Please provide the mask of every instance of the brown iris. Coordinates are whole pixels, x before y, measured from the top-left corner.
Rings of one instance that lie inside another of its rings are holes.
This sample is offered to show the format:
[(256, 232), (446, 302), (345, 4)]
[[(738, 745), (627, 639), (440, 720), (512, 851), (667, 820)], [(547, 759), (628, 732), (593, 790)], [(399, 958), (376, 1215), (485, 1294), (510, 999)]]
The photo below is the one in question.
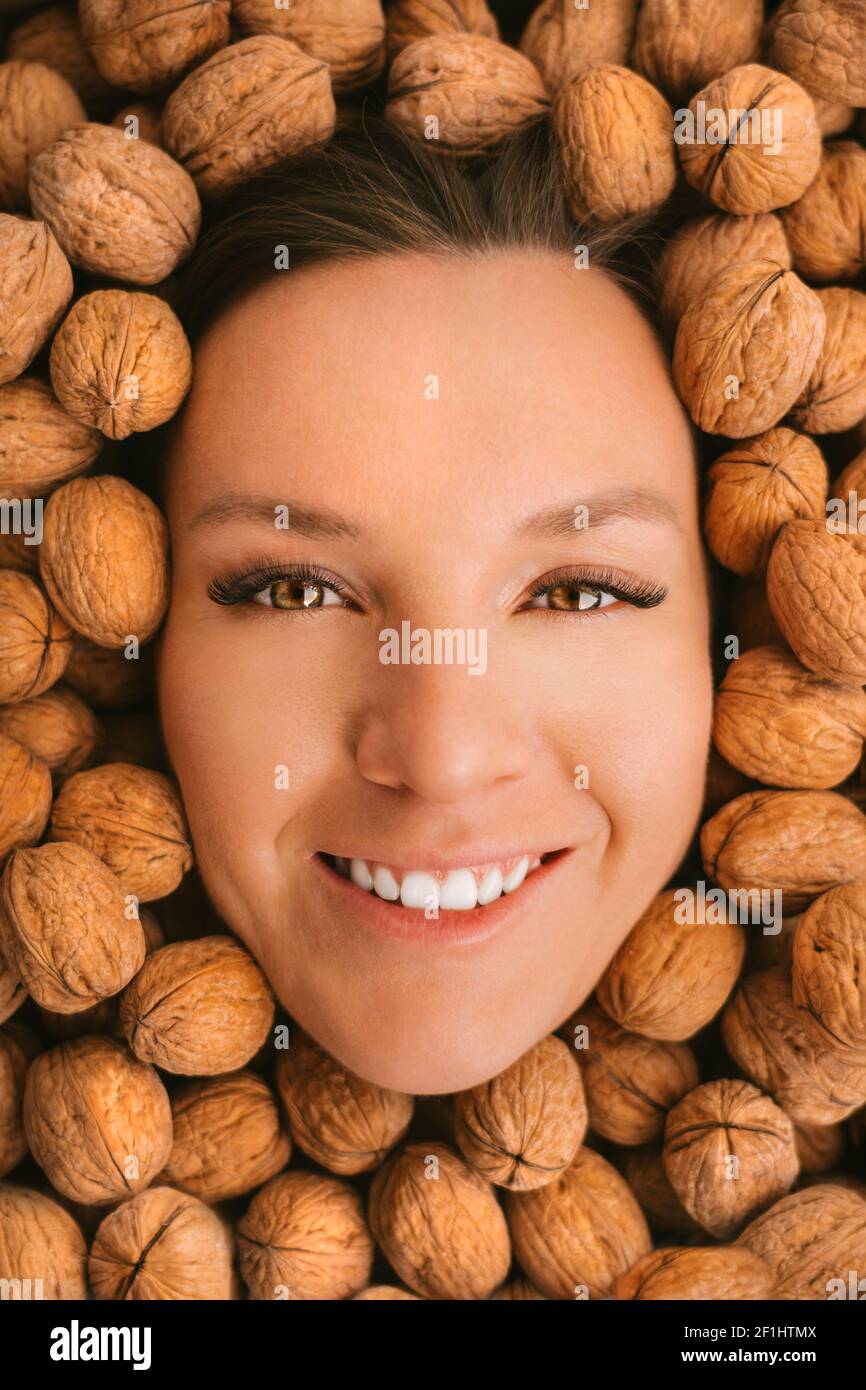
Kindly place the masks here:
[(287, 579), (274, 582), (268, 590), (272, 607), (286, 609), (311, 608), (322, 606), (324, 586), (320, 584), (313, 584), (297, 579)]
[(597, 606), (601, 595), (599, 591), (591, 590), (586, 587), (580, 588), (575, 585), (562, 584), (550, 588), (547, 592), (551, 608), (566, 610), (576, 605), (580, 607), (580, 600), (589, 597), (595, 602), (584, 604), (585, 608)]

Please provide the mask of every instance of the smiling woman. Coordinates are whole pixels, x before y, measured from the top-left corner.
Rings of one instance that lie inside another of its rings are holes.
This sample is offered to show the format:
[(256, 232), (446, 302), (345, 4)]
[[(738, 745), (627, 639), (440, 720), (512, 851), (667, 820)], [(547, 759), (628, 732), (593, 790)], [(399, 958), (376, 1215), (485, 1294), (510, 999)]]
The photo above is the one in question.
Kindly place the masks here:
[[(527, 128), (484, 168), (454, 162), (371, 120), (310, 156), (271, 168), (217, 207), (181, 283), (175, 305), (195, 346), (194, 387), (164, 440), (163, 485), (173, 551), (173, 593), (158, 653), (161, 715), (169, 756), (179, 778), (203, 881), (219, 913), (261, 962), (286, 1010), (348, 1068), (366, 1079), (412, 1094), (455, 1092), (498, 1074), (584, 1002), (631, 927), (682, 862), (701, 814), (712, 707), (709, 587), (700, 533), (693, 430), (674, 391), (649, 296), (617, 257), (639, 230), (634, 220), (611, 231), (573, 223), (562, 200), (555, 153), (544, 125)], [(397, 659), (384, 655), (387, 632), (401, 634)], [(470, 659), (483, 638), (484, 670)]]

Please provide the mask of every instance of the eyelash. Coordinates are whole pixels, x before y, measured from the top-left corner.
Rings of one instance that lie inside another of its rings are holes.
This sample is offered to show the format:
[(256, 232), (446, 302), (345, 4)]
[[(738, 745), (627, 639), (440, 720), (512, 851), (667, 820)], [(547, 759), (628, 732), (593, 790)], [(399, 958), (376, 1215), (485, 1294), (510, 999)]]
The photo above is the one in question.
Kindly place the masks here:
[[(250, 602), (257, 595), (275, 583), (284, 582), (327, 588), (351, 604), (350, 595), (337, 577), (315, 565), (305, 563), (288, 566), (262, 559), (253, 570), (234, 570), (209, 582), (207, 592), (212, 601), (227, 606), (234, 606)], [(646, 609), (657, 606), (667, 597), (668, 589), (645, 580), (631, 580), (608, 568), (588, 573), (582, 573), (572, 568), (562, 568), (554, 571), (536, 584), (528, 596), (530, 600), (538, 598), (559, 587), (579, 588), (586, 592), (608, 594), (635, 607)], [(567, 617), (584, 617), (590, 614), (605, 613), (608, 606), (581, 610), (542, 608), (520, 611), (540, 611)], [(277, 612), (290, 612), (312, 617), (314, 607), (287, 610), (271, 605), (254, 605)]]

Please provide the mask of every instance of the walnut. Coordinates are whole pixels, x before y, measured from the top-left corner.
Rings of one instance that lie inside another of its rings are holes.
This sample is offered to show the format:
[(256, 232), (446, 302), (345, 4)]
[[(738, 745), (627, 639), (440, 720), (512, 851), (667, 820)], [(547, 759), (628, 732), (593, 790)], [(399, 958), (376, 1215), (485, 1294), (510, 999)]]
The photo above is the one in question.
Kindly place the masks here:
[(708, 433), (744, 438), (775, 426), (800, 397), (821, 351), (825, 330), (824, 308), (817, 294), (778, 261), (760, 259), (735, 263), (721, 272), (708, 289), (689, 303), (677, 328), (672, 366), (675, 385), (695, 424)]
[(545, 1300), (545, 1296), (537, 1290), (532, 1282), (522, 1277), (512, 1281), (504, 1286), (491, 1297), (496, 1300)]
[(50, 688), (62, 675), (69, 658), (71, 633), (65, 621), (54, 609), (39, 584), (28, 576), (12, 570), (0, 570), (0, 701), (15, 703), (31, 699)]
[(741, 217), (715, 212), (689, 220), (674, 232), (661, 252), (656, 273), (662, 314), (670, 327), (674, 330), (690, 302), (709, 289), (720, 272), (743, 260), (767, 259), (780, 263), (786, 270), (791, 268), (791, 256), (781, 218), (775, 213), (762, 213)]
[(113, 85), (141, 93), (147, 93), (176, 81), (184, 72), (227, 44), (229, 40), (229, 0), (210, 0), (205, 4), (189, 4), (181, 0), (92, 0), (80, 0), (78, 12), (83, 40), (102, 75)]
[(608, 1015), (627, 1030), (664, 1041), (682, 1041), (692, 1036), (718, 1013), (737, 981), (745, 953), (745, 933), (740, 923), (689, 923), (677, 889), (662, 891), (646, 909), (608, 965), (596, 988), (597, 1000)]
[(136, 917), (131, 917), (124, 886), (94, 853), (77, 845), (49, 843), (37, 848), (16, 850), (7, 862), (0, 883), (0, 935), (4, 957), (13, 964), (37, 1004), (59, 1013), (75, 1013), (119, 992), (140, 968), (145, 958), (144, 934)]
[(678, 108), (687, 102), (699, 88), (739, 66), (756, 62), (760, 55), (763, 0), (725, 0), (722, 4), (709, 5), (706, 0), (644, 0), (638, 16), (630, 64), (663, 92)]
[(0, 531), (0, 569), (9, 569), (38, 578), (38, 545), (29, 544), (25, 536), (16, 534), (4, 534)]
[(866, 268), (866, 150), (854, 140), (832, 142), (824, 147), (821, 166), (818, 175), (798, 200), (783, 210), (784, 228), (795, 268), (799, 274), (819, 283), (855, 280)]
[(411, 43), (422, 38), (443, 33), (466, 32), (497, 40), (501, 38), (498, 21), (485, 0), (393, 0), (385, 12), (387, 61), (389, 65), (397, 54)]
[(752, 438), (717, 458), (707, 472), (704, 518), (704, 536), (718, 562), (742, 577), (764, 575), (776, 535), (783, 522), (799, 516), (824, 521), (829, 471), (820, 450), (813, 440), (788, 428), (774, 428)]
[(705, 871), (721, 888), (750, 893), (780, 889), (784, 915), (800, 913), (815, 898), (832, 887), (866, 877), (866, 816), (844, 797), (830, 790), (761, 791), (744, 794), (725, 806), (701, 828), (700, 845)]
[(386, 117), (411, 138), (430, 143), (450, 154), (477, 155), (490, 151), (515, 130), (545, 115), (550, 105), (540, 75), (530, 60), (505, 43), (474, 33), (439, 33), (413, 42), (395, 57), (388, 74)]
[(254, 1197), (236, 1229), (241, 1274), (253, 1300), (349, 1300), (368, 1286), (375, 1248), (365, 1221), (360, 1195), (345, 1181), (332, 1176), (301, 1170), (288, 1172), (271, 1179)]
[[(627, 1031), (612, 1021), (596, 1003), (590, 1002), (574, 1013), (559, 1031), (562, 1037), (575, 1035), (576, 1056), (579, 1062), (586, 1094), (590, 1125), (593, 1131), (618, 1144), (638, 1145), (661, 1136), (668, 1108), (696, 1085), (699, 1078), (697, 1063), (691, 1048), (681, 1043), (655, 1041)], [(577, 1041), (585, 1028), (588, 1045), (579, 1048)]]
[(367, 1288), (354, 1296), (353, 1301), (419, 1301), (418, 1296), (396, 1286), (382, 1285), (376, 1285)]
[(760, 1257), (747, 1250), (724, 1246), (670, 1246), (650, 1251), (614, 1282), (611, 1292), (613, 1300), (702, 1300), (747, 1301), (769, 1299), (772, 1282), (769, 1268)]
[(29, 209), (28, 184), (34, 160), (70, 127), (86, 120), (85, 110), (74, 89), (60, 73), (40, 63), (12, 61), (0, 64), (0, 208), (13, 211)]
[(286, 1110), (293, 1138), (300, 1149), (328, 1170), (341, 1175), (357, 1174), (378, 1167), (389, 1150), (404, 1136), (413, 1114), (413, 1096), (380, 1087), (348, 1071), (300, 1028), (293, 1028), (289, 1049), (279, 1052), (273, 1079)]
[(608, 0), (603, 4), (575, 5), (573, 0), (542, 0), (532, 11), (519, 39), (518, 47), (537, 67), (552, 98), (566, 84), (597, 66), (610, 64), (623, 67), (628, 63), (635, 23), (636, 0)]
[(508, 1193), (505, 1199), (508, 1222), (517, 1259), (522, 1271), (547, 1299), (571, 1300), (577, 1295), (597, 1299), (609, 1298), (614, 1281), (651, 1248), (648, 1226), (631, 1190), (612, 1164), (593, 1150), (583, 1146), (570, 1165), (555, 1181), (528, 1193)]
[(246, 1065), (264, 1043), (274, 1022), (275, 1000), (267, 980), (251, 954), (229, 936), (215, 935), (168, 944), (152, 953), (121, 997), (120, 1018), (129, 1043), (136, 1056), (175, 1074), (209, 1076), (233, 1071)]
[(834, 1045), (832, 1049), (815, 1041), (804, 1026), (805, 1011), (793, 1003), (790, 974), (784, 966), (776, 966), (745, 977), (722, 1018), (722, 1037), (728, 1052), (744, 1073), (763, 1090), (769, 1092), (795, 1123), (829, 1125), (844, 1119), (866, 1101), (866, 1062), (862, 1055)]
[(24, 1109), (25, 1130), (31, 1153), (59, 1192), (82, 1203), (101, 1204), (132, 1195), (148, 1186), (163, 1167), (171, 1150), (172, 1128), (169, 1096), (155, 1069), (136, 1059), (122, 1043), (103, 1036), (86, 1036), (52, 1047), (30, 1063), (25, 1086)]
[(163, 148), (162, 133), (163, 110), (152, 102), (142, 100), (125, 104), (113, 117), (111, 124), (122, 131), (126, 139), (140, 139)]
[(855, 119), (856, 111), (852, 106), (837, 102), (823, 99), (810, 92), (815, 108), (816, 118), (824, 140), (847, 132)]
[(866, 295), (841, 286), (816, 290), (825, 314), (826, 330), (821, 351), (813, 367), (812, 372), (792, 410), (792, 417), (800, 428), (813, 433), (839, 432), (855, 426), (866, 413)]
[(77, 633), (73, 633), (69, 660), (63, 675), (64, 681), (71, 686), (91, 705), (100, 710), (124, 710), (146, 698), (151, 692), (153, 681), (153, 649), (149, 646), (141, 647), (137, 653), (129, 646), (123, 650), (104, 648)]
[(52, 795), (51, 773), (48, 767), (15, 739), (0, 733), (0, 865), (13, 850), (35, 844), (42, 836), (50, 814)]
[(780, 648), (768, 646), (751, 649), (730, 665), (715, 696), (713, 738), (720, 753), (735, 767), (756, 780), (780, 788), (832, 788), (858, 769), (866, 730), (866, 692), (831, 682), (804, 667), (794, 656)]
[(228, 1222), (198, 1199), (167, 1186), (154, 1186), (128, 1199), (105, 1216), (95, 1233), (88, 1261), (88, 1278), (97, 1300), (230, 1300), (233, 1296), (232, 1259), (234, 1242)]
[(69, 130), (35, 158), (30, 179), (30, 195), (35, 215), (47, 222), (70, 261), (80, 269), (139, 285), (152, 285), (166, 278), (191, 252), (200, 228), (201, 208), (195, 185), (189, 175), (164, 151), (141, 139), (127, 139), (121, 129), (89, 122)]
[(192, 72), (173, 92), (165, 107), (162, 130), (166, 146), (191, 175), (203, 197), (220, 196), (237, 183), (284, 158), (297, 155), (328, 140), (335, 129), (336, 111), (327, 63), (308, 55), (290, 40), (259, 35), (228, 46)]
[(27, 1144), (23, 1123), (23, 1102), (24, 1088), (29, 1059), (26, 1053), (10, 1032), (0, 1028), (0, 1178), (4, 1177), (15, 1169), (27, 1154)]
[(287, 1166), (291, 1152), (290, 1140), (282, 1125), (276, 1100), (265, 1082), (252, 1071), (242, 1070), (223, 1076), (189, 1081), (178, 1086), (172, 1094), (173, 1146), (162, 1177), (166, 1183), (205, 1202), (214, 1203), (236, 1197), (257, 1189)]
[(52, 488), (86, 469), (97, 457), (102, 447), (102, 439), (98, 432), (75, 421), (62, 408), (48, 385), (33, 377), (21, 377), (17, 380), (0, 385), (0, 489), (5, 497), (44, 497)]
[(24, 1001), (27, 996), (26, 990), (17, 972), (5, 958), (0, 947), (0, 1023), (4, 1023), (10, 1019)]
[(193, 862), (185, 818), (176, 783), (164, 774), (125, 763), (109, 763), (77, 773), (65, 782), (53, 804), (49, 833), (52, 840), (72, 842), (94, 851), (122, 882), (127, 892), (146, 902), (164, 896), (173, 891)]
[(110, 439), (124, 439), (134, 432), (151, 430), (170, 419), (179, 408), (192, 382), (192, 358), (190, 345), (178, 318), (164, 301), (151, 294), (113, 290), (93, 291), (78, 300), (53, 338), (50, 356), (51, 381), (58, 399), (72, 417), (98, 429)]
[(80, 1227), (58, 1202), (35, 1190), (7, 1183), (0, 1183), (0, 1279), (21, 1282), (21, 1297), (41, 1297), (47, 1300), (85, 1300), (88, 1295), (86, 1280), (87, 1247)]
[(575, 217), (590, 217), (608, 225), (634, 214), (655, 209), (665, 202), (675, 186), (677, 169), (673, 140), (674, 127), (672, 111), (660, 93), (646, 80), (623, 66), (605, 65), (592, 68), (560, 88), (553, 105), (552, 123), (561, 147), (565, 196)]
[(810, 1176), (821, 1174), (839, 1165), (845, 1153), (845, 1132), (842, 1124), (821, 1125), (801, 1124), (794, 1127), (795, 1142), (802, 1174)]
[[(693, 120), (678, 127), (676, 136), (682, 169), (687, 181), (719, 207), (734, 214), (750, 214), (773, 211), (797, 200), (816, 176), (821, 162), (822, 144), (812, 99), (803, 87), (778, 72), (755, 62), (731, 70), (699, 91), (688, 105)], [(706, 129), (700, 118), (703, 112), (706, 116)]]
[(805, 1010), (804, 1021), (808, 1031), (822, 1043), (862, 1050), (866, 1064), (866, 884), (849, 884), (832, 889), (815, 900), (803, 915), (793, 943), (792, 962), (792, 997), (795, 1005)]
[(702, 1228), (684, 1208), (671, 1185), (664, 1167), (661, 1148), (651, 1144), (636, 1148), (629, 1152), (625, 1162), (624, 1173), (627, 1180), (652, 1228), (657, 1232), (682, 1236), (691, 1235), (702, 1232)]
[[(737, 1247), (749, 1249), (769, 1265), (774, 1281), (770, 1298), (774, 1300), (826, 1300), (833, 1289), (843, 1287), (847, 1293), (850, 1269), (862, 1269), (866, 1260), (866, 1201), (853, 1191), (824, 1182), (784, 1197), (750, 1223), (734, 1243)], [(834, 1279), (840, 1282), (834, 1286), (829, 1282)]]
[(100, 732), (96, 719), (89, 707), (70, 689), (61, 682), (42, 694), (21, 702), (0, 707), (0, 732), (18, 740), (48, 766), (59, 781), (84, 767), (93, 757)]
[(530, 1190), (552, 1181), (569, 1165), (584, 1138), (587, 1126), (587, 1110), (581, 1073), (570, 1047), (558, 1037), (549, 1034), (493, 1079), (454, 1095), (455, 1140), (468, 1166), (492, 1183), (514, 1191)]
[(53, 493), (45, 507), (40, 558), (40, 575), (50, 598), (62, 616), (80, 633), (103, 646), (122, 648), (134, 637), (142, 644), (156, 634), (168, 605), (168, 528), (161, 512), (148, 496), (122, 478), (105, 475), (93, 478), (71, 480)]
[[(756, 646), (775, 645), (786, 648), (786, 644), (770, 609), (764, 582), (759, 580), (738, 580), (731, 586), (730, 616), (734, 635), (738, 638), (740, 654)], [(75, 645), (73, 641), (73, 655), (70, 664), (74, 661)], [(70, 679), (67, 671), (66, 680)]]
[(369, 84), (381, 75), (385, 64), (385, 18), (380, 0), (294, 0), (290, 6), (276, 7), (271, 0), (232, 0), (232, 19), (241, 35), (271, 35), (294, 42), (306, 54), (327, 64), (334, 92), (342, 93), (354, 91)]
[(103, 114), (118, 94), (98, 70), (84, 44), (75, 8), (67, 5), (57, 5), (41, 11), (18, 24), (9, 35), (6, 48), (8, 58), (33, 63), (40, 63), (59, 72), (74, 89), (88, 111), (94, 115)]
[(782, 70), (801, 80), (819, 95), (834, 101), (843, 101), (855, 106), (866, 106), (866, 13), (860, 0), (784, 0), (775, 17), (770, 61)]
[(830, 531), (827, 520), (794, 519), (783, 524), (777, 535), (767, 567), (767, 600), (778, 627), (800, 662), (819, 675), (846, 685), (866, 684), (866, 558), (849, 534)]
[(369, 1193), (368, 1220), (376, 1242), (403, 1283), (422, 1297), (441, 1300), (486, 1299), (504, 1282), (511, 1263), (511, 1246), (505, 1217), (489, 1183), (464, 1162), (452, 1146), (436, 1141), (410, 1143), (388, 1158), (374, 1176)]
[(779, 924), (782, 929), (774, 934), (755, 933), (750, 937), (745, 972), (746, 974), (765, 969), (775, 965), (784, 965), (790, 973), (794, 935), (802, 918), (802, 914), (787, 916), (783, 916)]
[(746, 1081), (722, 1079), (697, 1086), (667, 1112), (662, 1160), (669, 1180), (685, 1209), (707, 1230), (721, 1240), (729, 1238), (744, 1222), (788, 1191), (799, 1174), (799, 1163), (791, 1120), (771, 1098)]
[(98, 762), (125, 762), (166, 771), (167, 764), (165, 751), (158, 719), (155, 713), (144, 710), (128, 713), (108, 713), (103, 718), (104, 740), (99, 751)]
[(40, 1007), (38, 1011), (40, 1020), (51, 1037), (62, 1042), (92, 1034), (108, 1034), (122, 1042), (124, 1038), (118, 1023), (118, 1007), (116, 998), (106, 998), (74, 1014), (62, 1013)]
[(15, 216), (0, 214), (0, 265), (4, 274), (0, 291), (0, 383), (8, 383), (25, 371), (49, 336), (72, 296), (73, 284), (69, 264), (49, 228), (43, 224)]
[(722, 758), (715, 746), (711, 745), (708, 761), (705, 788), (703, 813), (707, 819), (724, 804), (747, 791), (755, 789), (757, 784), (734, 768)]

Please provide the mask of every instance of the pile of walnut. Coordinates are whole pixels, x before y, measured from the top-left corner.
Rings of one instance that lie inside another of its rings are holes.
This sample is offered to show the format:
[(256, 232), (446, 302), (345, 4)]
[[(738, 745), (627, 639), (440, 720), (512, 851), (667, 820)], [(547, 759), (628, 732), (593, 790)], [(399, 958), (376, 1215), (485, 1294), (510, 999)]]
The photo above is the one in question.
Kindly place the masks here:
[[(512, 43), (484, 0), (309, 0), (214, 0), (83, 0), (42, 10), (11, 28), (0, 73), (0, 496), (45, 501), (43, 542), (0, 535), (0, 1278), (42, 1281), (42, 1297), (325, 1299), (822, 1299), (866, 1269), (866, 792), (858, 777), (866, 728), (866, 547), (857, 529), (827, 527), (826, 499), (866, 491), (866, 110), (866, 9), (861, 0), (785, 0), (768, 21), (759, 0), (613, 0), (578, 9), (570, 0), (542, 0)], [(578, 1013), (495, 1079), (461, 1095), (431, 1100), (387, 1092), (348, 1073), (289, 1020), (288, 1040), (267, 979), (200, 897), (179, 791), (164, 769), (152, 709), (150, 646), (167, 604), (167, 530), (150, 498), (100, 466), (102, 443), (154, 428), (177, 412), (191, 383), (191, 352), (166, 286), (195, 244), (203, 204), (266, 165), (327, 140), (370, 84), (381, 85), (389, 119), (450, 157), (483, 155), (524, 122), (548, 118), (560, 140), (571, 208), (607, 224), (663, 205), (676, 186), (695, 209), (669, 242), (658, 272), (678, 391), (700, 431), (723, 438), (705, 485), (705, 538), (738, 587), (731, 628), (741, 645), (719, 688), (701, 853), (710, 886), (781, 894), (785, 918), (776, 936), (740, 922), (684, 924), (673, 889), (651, 903)], [(675, 141), (675, 111), (742, 108), (769, 119), (749, 142)], [(855, 440), (832, 485), (821, 436)]]

